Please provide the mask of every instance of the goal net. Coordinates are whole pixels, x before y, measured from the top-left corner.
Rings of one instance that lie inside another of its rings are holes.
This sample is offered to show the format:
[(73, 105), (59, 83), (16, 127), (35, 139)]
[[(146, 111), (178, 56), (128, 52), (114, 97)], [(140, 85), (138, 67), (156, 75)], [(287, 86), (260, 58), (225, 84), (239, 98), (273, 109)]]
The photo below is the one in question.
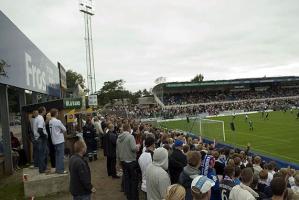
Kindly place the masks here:
[(219, 141), (224, 141), (225, 143), (225, 134), (224, 125), (224, 121), (207, 119), (197, 119), (194, 123), (193, 131), (197, 133), (203, 137), (205, 137), (213, 140), (214, 139), (218, 140)]

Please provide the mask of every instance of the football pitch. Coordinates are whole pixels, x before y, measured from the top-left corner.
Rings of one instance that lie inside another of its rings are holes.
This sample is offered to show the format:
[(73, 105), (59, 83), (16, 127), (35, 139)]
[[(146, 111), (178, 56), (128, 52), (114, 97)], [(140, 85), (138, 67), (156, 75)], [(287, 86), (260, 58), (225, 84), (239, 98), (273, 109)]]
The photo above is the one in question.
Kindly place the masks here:
[[(236, 115), (234, 120), (235, 132), (232, 131), (230, 127), (233, 118), (232, 116), (220, 117), (214, 117), (209, 119), (224, 121), (224, 126), (226, 137), (226, 143), (239, 147), (246, 147), (249, 142), (251, 145), (251, 149), (259, 153), (281, 159), (287, 161), (299, 164), (299, 121), (296, 117), (298, 110), (292, 112), (290, 111), (285, 112), (281, 111), (270, 112), (267, 120), (262, 117), (262, 113), (248, 114), (248, 120), (245, 119), (245, 115)], [(178, 129), (191, 132), (198, 135), (200, 131), (198, 120), (190, 119), (189, 123), (185, 120), (161, 122), (160, 125), (169, 129)], [(219, 123), (211, 123), (202, 125), (203, 137), (214, 139), (221, 142), (223, 141), (222, 130), (222, 125)], [(252, 120), (253, 124), (253, 131), (249, 130), (249, 120)]]

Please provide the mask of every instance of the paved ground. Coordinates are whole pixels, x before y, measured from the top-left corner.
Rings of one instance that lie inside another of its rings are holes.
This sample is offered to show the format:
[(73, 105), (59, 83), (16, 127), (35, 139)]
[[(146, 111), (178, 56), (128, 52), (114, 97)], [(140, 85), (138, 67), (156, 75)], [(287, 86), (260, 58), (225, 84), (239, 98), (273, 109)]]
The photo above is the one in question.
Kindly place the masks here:
[[(97, 200), (107, 199), (108, 200), (126, 200), (122, 192), (120, 192), (121, 179), (113, 179), (106, 175), (106, 161), (101, 151), (99, 160), (90, 163), (91, 172), (92, 176), (92, 182), (95, 187), (98, 191), (92, 195), (92, 199)], [(14, 199), (19, 200), (22, 195), (23, 197), (22, 176), (21, 170), (12, 176), (4, 178), (0, 181), (0, 190), (1, 200), (9, 199), (10, 200)], [(53, 196), (50, 196), (42, 198), (34, 198), (37, 200), (70, 200), (72, 196), (68, 193), (60, 193), (62, 194), (57, 194)], [(8, 196), (7, 190), (12, 189)], [(11, 193), (15, 193), (16, 195), (12, 194)]]

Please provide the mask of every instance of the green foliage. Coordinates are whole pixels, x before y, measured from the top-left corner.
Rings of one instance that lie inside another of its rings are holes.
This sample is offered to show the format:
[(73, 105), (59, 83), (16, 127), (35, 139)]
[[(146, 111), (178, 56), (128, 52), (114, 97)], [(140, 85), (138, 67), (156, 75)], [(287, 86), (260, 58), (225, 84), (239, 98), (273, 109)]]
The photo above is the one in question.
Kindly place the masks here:
[(204, 76), (202, 74), (198, 74), (190, 81), (193, 82), (202, 82), (204, 80)]
[[(245, 115), (237, 115), (234, 121), (236, 130), (234, 134), (230, 129), (230, 123), (232, 120), (232, 116), (222, 117), (216, 117), (211, 119), (221, 120), (224, 121), (226, 137), (226, 143), (227, 143), (241, 147), (245, 147), (249, 142), (253, 150), (262, 154), (268, 155), (288, 161), (296, 163), (299, 163), (299, 156), (297, 148), (299, 141), (298, 133), (299, 127), (299, 119), (296, 119), (297, 110), (292, 113), (289, 111), (285, 113), (279, 111), (269, 113), (269, 120), (262, 119), (261, 113), (248, 115), (249, 119), (253, 121), (254, 130), (250, 132), (248, 122), (245, 121)], [(165, 122), (162, 125), (172, 129), (178, 129), (190, 131), (193, 125), (192, 133), (199, 134), (199, 128), (194, 126), (193, 119), (189, 124), (184, 120), (177, 121)], [(212, 134), (219, 136), (215, 139), (222, 141), (221, 134)], [(209, 135), (204, 136), (213, 139)], [(212, 125), (210, 129), (213, 129)]]
[(74, 88), (76, 86), (76, 82), (80, 84), (80, 85), (84, 90), (85, 86), (85, 81), (82, 75), (78, 73), (71, 70), (67, 70), (66, 72), (66, 76), (67, 88)]
[(117, 99), (121, 100), (128, 99), (131, 104), (137, 104), (138, 102), (138, 98), (142, 97), (143, 96), (150, 96), (151, 92), (146, 89), (142, 90), (138, 90), (137, 92), (132, 92), (128, 90), (127, 91), (124, 87), (125, 80), (119, 79), (117, 80), (104, 82), (104, 84), (102, 88), (97, 92), (98, 96), (98, 104), (100, 105), (104, 105), (108, 103), (114, 104), (113, 103), (113, 99)]
[(123, 84), (124, 86), (125, 81), (121, 79), (118, 80), (112, 81), (110, 81), (104, 82), (104, 86), (100, 89), (100, 93), (105, 93), (103, 94), (116, 91), (120, 91), (124, 90)]
[(151, 94), (148, 90), (147, 92), (147, 89), (144, 89), (142, 92), (142, 96), (151, 96)]

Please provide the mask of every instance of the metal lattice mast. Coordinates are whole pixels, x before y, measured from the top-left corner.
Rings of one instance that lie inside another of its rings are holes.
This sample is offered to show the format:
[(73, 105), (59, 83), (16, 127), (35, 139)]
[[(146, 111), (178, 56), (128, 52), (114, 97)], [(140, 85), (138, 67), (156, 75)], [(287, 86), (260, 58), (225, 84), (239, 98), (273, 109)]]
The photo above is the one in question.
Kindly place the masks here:
[(91, 18), (94, 14), (94, 7), (92, 1), (93, 0), (80, 0), (80, 11), (83, 13), (84, 17), (85, 32), (85, 36), (86, 56), (86, 60), (87, 78), (86, 76), (87, 84), (88, 94), (92, 94), (95, 93), (96, 89), (95, 73), (94, 60), (93, 50), (92, 31)]

